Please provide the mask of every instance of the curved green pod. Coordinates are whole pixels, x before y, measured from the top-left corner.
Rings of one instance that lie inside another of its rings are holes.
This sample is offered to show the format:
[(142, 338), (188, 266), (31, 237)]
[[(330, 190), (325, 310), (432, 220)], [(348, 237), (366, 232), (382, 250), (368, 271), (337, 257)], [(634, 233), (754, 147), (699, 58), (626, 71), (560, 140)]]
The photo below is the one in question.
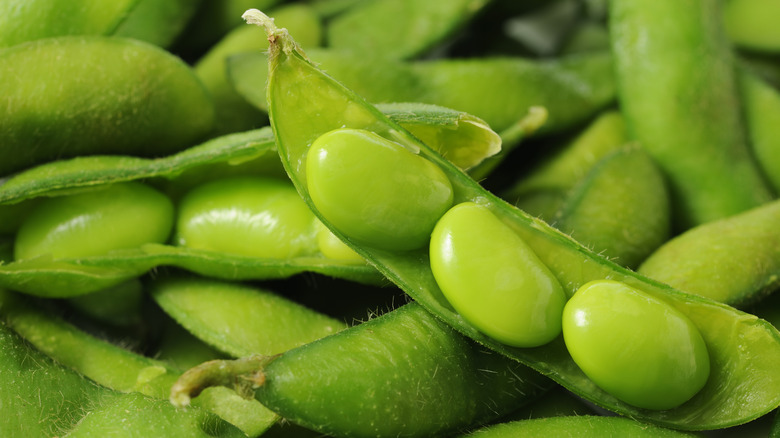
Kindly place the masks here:
[(184, 405), (205, 386), (221, 384), (231, 386), (235, 384), (289, 421), (328, 435), (351, 437), (386, 436), (426, 437), (444, 435), (469, 426), (482, 424), (527, 403), (546, 390), (549, 381), (521, 364), (486, 350), (462, 336), (419, 306), (412, 303), (341, 332), (273, 357), (252, 356), (234, 361), (212, 361), (191, 369), (176, 383), (170, 399), (176, 404)]
[(194, 15), (202, 0), (139, 0), (138, 3), (112, 33), (113, 36), (130, 38), (146, 42), (164, 48), (169, 47), (183, 30), (189, 21)]
[[(83, 258), (54, 259), (45, 257), (0, 265), (0, 284), (10, 289), (41, 296), (54, 297), (68, 297), (94, 292), (138, 276), (158, 266), (169, 265), (181, 267), (202, 274), (224, 279), (284, 278), (304, 272), (312, 272), (374, 284), (383, 282), (382, 277), (370, 266), (350, 260), (335, 260), (316, 255), (306, 255), (290, 259), (260, 258), (165, 245), (147, 245), (106, 255)], [(274, 170), (280, 165), (271, 130), (268, 128), (220, 137), (167, 157), (152, 159), (122, 156), (101, 156), (81, 157), (44, 164), (18, 174), (0, 185), (0, 202), (37, 203), (37, 198), (66, 195), (103, 187), (110, 184), (125, 183), (140, 179), (155, 181), (167, 189), (168, 178), (180, 183), (173, 190), (186, 190), (191, 185), (200, 183), (205, 173), (208, 179), (242, 172), (271, 174), (283, 172)], [(250, 166), (246, 169), (239, 169), (239, 163)]]
[(189, 67), (176, 57), (156, 47), (135, 40), (107, 37), (79, 37), (72, 36), (46, 39), (23, 44), (0, 52), (0, 91), (5, 103), (0, 114), (0, 129), (4, 139), (1, 152), (0, 176), (44, 162), (81, 155), (106, 154), (121, 154), (141, 156), (159, 156), (172, 153), (197, 143), (211, 130), (214, 119), (214, 107), (205, 89)]
[(166, 278), (153, 280), (149, 293), (163, 310), (200, 339), (218, 349), (235, 357), (249, 356), (253, 354), (274, 355), (337, 332), (347, 327), (344, 323), (309, 309), (268, 291), (232, 283), (196, 278)]
[(209, 415), (200, 410), (188, 411), (173, 408), (166, 400), (153, 399), (138, 393), (117, 394), (114, 399), (88, 411), (79, 422), (63, 436), (68, 438), (110, 436), (121, 436), (130, 432), (136, 436), (163, 436), (171, 438), (207, 438), (222, 437), (245, 438), (246, 433), (213, 415)]
[(98, 385), (72, 370), (63, 366), (36, 349), (5, 325), (0, 325), (0, 365), (3, 369), (2, 382), (3, 390), (0, 394), (2, 404), (3, 420), (0, 424), (0, 434), (13, 437), (104, 436), (116, 428), (122, 428), (116, 431), (125, 433), (129, 430), (148, 436), (155, 436), (164, 430), (167, 437), (233, 437), (246, 436), (242, 432), (202, 409), (196, 408), (187, 411), (176, 409), (166, 400), (156, 399), (135, 393), (123, 394)]
[(181, 54), (184, 59), (195, 60), (199, 58), (205, 53), (225, 35), (241, 24), (240, 16), (247, 8), (254, 7), (269, 9), (280, 3), (280, 0), (201, 0), (198, 9), (172, 47), (172, 51)]
[(774, 291), (780, 284), (780, 232), (776, 229), (780, 218), (780, 201), (774, 201), (743, 213), (695, 227), (665, 243), (649, 256), (638, 268), (638, 273), (670, 285), (680, 290), (734, 306), (745, 306)]
[(635, 268), (649, 255), (669, 238), (671, 230), (671, 215), (669, 198), (664, 178), (657, 166), (644, 150), (635, 144), (616, 150), (601, 159), (571, 190), (551, 223), (557, 228), (597, 253), (629, 268)]
[[(4, 436), (55, 436), (61, 431), (71, 429), (84, 414), (85, 408), (99, 400), (104, 392), (102, 388), (74, 372), (58, 364), (49, 357), (32, 347), (6, 325), (0, 323), (0, 366), (3, 370), (2, 381), (3, 390), (0, 394), (4, 418), (0, 425), (0, 433)], [(37, 400), (34, 404), (29, 400)]]
[[(359, 3), (333, 18), (327, 26), (326, 38), (329, 46), (335, 49), (351, 51), (359, 54), (366, 53), (380, 53), (385, 57), (395, 59), (411, 58), (422, 54), (440, 44), (462, 27), (487, 4), (489, 0), (458, 0), (442, 2), (418, 2), (386, 0)], [(393, 24), (390, 28), (386, 24), (387, 17), (393, 17)]]
[(728, 306), (700, 297), (683, 293), (621, 267), (597, 255), (569, 237), (492, 195), (463, 173), (412, 137), (353, 92), (320, 71), (306, 60), (289, 36), (260, 18), (276, 41), (270, 51), (272, 71), (268, 85), (271, 121), (285, 168), (304, 199), (313, 207), (306, 184), (304, 159), (310, 145), (318, 136), (333, 129), (344, 127), (366, 129), (418, 148), (422, 156), (439, 166), (451, 181), (455, 192), (455, 203), (471, 201), (485, 206), (512, 229), (530, 246), (570, 295), (583, 284), (593, 280), (611, 278), (664, 300), (690, 318), (702, 334), (711, 357), (711, 376), (707, 384), (693, 399), (679, 407), (662, 412), (638, 409), (620, 401), (602, 391), (579, 370), (566, 351), (560, 338), (542, 347), (527, 349), (508, 347), (482, 334), (453, 310), (440, 291), (431, 272), (426, 250), (401, 253), (375, 250), (349, 239), (329, 222), (322, 220), (333, 232), (419, 303), (462, 333), (496, 351), (529, 365), (572, 391), (604, 408), (645, 421), (680, 429), (714, 429), (747, 422), (768, 412), (780, 405), (780, 376), (776, 365), (780, 359), (780, 333), (766, 322)]
[(461, 436), (459, 438), (511, 438), (521, 436), (558, 436), (570, 434), (583, 438), (600, 438), (610, 436), (615, 437), (620, 436), (638, 438), (692, 438), (696, 435), (650, 425), (622, 417), (583, 415), (550, 418), (530, 419), (492, 425)]
[(627, 138), (623, 117), (618, 111), (609, 110), (602, 113), (580, 132), (547, 157), (503, 192), (501, 196), (531, 214), (551, 222), (567, 194), (575, 184), (583, 178), (597, 161), (627, 142)]
[[(229, 57), (238, 53), (251, 52), (262, 52), (268, 49), (267, 41), (257, 38), (251, 28), (242, 26), (232, 30), (211, 47), (194, 65), (194, 71), (212, 95), (216, 109), (215, 135), (221, 135), (256, 128), (267, 124), (267, 117), (264, 111), (257, 109), (236, 92), (228, 77), (227, 61)], [(307, 47), (314, 47), (319, 45), (322, 39), (323, 27), (319, 17), (310, 6), (299, 3), (278, 7), (271, 13), (276, 22), (300, 36), (300, 43)]]
[(771, 199), (771, 195), (747, 146), (747, 136), (743, 123), (734, 70), (735, 64), (723, 27), (720, 7), (722, 2), (706, 0), (691, 1), (682, 3), (674, 0), (643, 0), (630, 2), (618, 1), (611, 4), (609, 21), (619, 99), (631, 138), (638, 141), (658, 163), (668, 178), (675, 216), (674, 225), (678, 232), (699, 224), (732, 215), (759, 205)]
[[(160, 361), (142, 356), (95, 337), (58, 318), (38, 309), (24, 297), (0, 289), (0, 316), (3, 322), (45, 355), (105, 388), (124, 393), (137, 393), (159, 400), (167, 400), (172, 384), (176, 381), (181, 372)], [(199, 400), (198, 409), (214, 413), (235, 425), (248, 434), (259, 434), (277, 421), (278, 417), (258, 403), (248, 402), (232, 392), (219, 390)], [(236, 416), (237, 412), (245, 415)]]
[(776, 0), (730, 0), (723, 3), (723, 20), (726, 31), (732, 42), (738, 47), (750, 50), (772, 53), (780, 53), (780, 33), (775, 25), (777, 17), (780, 16), (780, 3)]
[(764, 174), (776, 193), (780, 193), (780, 132), (778, 128), (780, 124), (780, 92), (761, 77), (743, 69), (738, 78), (740, 90), (744, 105), (745, 117), (750, 139), (752, 151)]
[[(421, 102), (457, 109), (485, 120), (491, 128), (500, 132), (512, 126), (533, 107), (541, 106), (547, 110), (550, 119), (541, 127), (540, 133), (560, 132), (584, 122), (614, 101), (616, 96), (611, 55), (602, 52), (543, 61), (520, 58), (446, 59), (406, 62), (384, 59), (379, 56), (359, 55), (331, 50), (307, 50), (307, 55), (321, 66), (324, 71), (373, 103), (408, 102)], [(266, 106), (261, 90), (268, 72), (265, 55), (258, 53), (248, 53), (234, 56), (228, 60), (229, 75), (238, 92), (245, 96), (254, 95), (258, 97), (248, 99), (254, 103)]]
[(109, 3), (99, 0), (88, 0), (75, 2), (66, 0), (10, 0), (0, 3), (0, 49), (29, 41), (52, 37), (68, 35), (110, 35), (134, 9), (141, 0), (120, 0)]

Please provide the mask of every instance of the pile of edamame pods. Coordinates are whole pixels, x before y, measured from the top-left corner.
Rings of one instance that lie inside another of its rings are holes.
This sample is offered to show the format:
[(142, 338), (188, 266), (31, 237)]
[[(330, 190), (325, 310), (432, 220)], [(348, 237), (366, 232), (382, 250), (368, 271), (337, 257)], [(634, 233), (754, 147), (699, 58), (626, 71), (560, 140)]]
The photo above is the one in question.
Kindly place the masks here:
[(773, 0), (469, 0), (400, 2), (396, 0), (126, 0), (118, 1), (10, 0), (0, 7), (0, 437), (138, 436), (151, 437), (227, 437), (780, 436), (780, 231), (780, 30), (780, 2)]

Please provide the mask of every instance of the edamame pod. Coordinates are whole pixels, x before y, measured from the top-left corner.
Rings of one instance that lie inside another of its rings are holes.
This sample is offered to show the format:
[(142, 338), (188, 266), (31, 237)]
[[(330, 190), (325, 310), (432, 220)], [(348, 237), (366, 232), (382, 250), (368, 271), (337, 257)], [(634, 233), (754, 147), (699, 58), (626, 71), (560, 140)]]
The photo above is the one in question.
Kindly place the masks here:
[[(0, 289), (0, 313), (4, 322), (43, 353), (100, 385), (119, 392), (130, 393), (136, 392), (157, 399), (167, 399), (172, 384), (181, 373), (162, 362), (138, 355), (106, 341), (97, 339), (62, 320), (51, 316), (36, 308), (22, 297)], [(248, 435), (257, 435), (269, 427), (277, 420), (276, 416), (258, 403), (250, 403), (229, 392), (219, 392), (198, 401), (198, 409), (208, 410), (233, 423)], [(245, 414), (237, 417), (236, 412)]]
[(618, 111), (608, 111), (601, 114), (582, 131), (556, 151), (531, 170), (529, 174), (522, 177), (502, 194), (503, 198), (508, 200), (530, 214), (552, 222), (566, 195), (576, 183), (582, 179), (596, 162), (612, 151), (627, 142), (624, 119)]
[(672, 0), (613, 1), (610, 6), (610, 31), (620, 103), (631, 137), (639, 142), (657, 162), (668, 178), (673, 205), (675, 230), (681, 231), (702, 223), (732, 215), (759, 205), (772, 198), (748, 149), (746, 135), (742, 121), (734, 71), (733, 57), (723, 30), (720, 6), (722, 2), (707, 0), (680, 2)]
[[(336, 49), (368, 54), (381, 53), (383, 57), (395, 59), (416, 57), (433, 48), (462, 27), (487, 4), (489, 0), (455, 0), (443, 2), (413, 2), (390, 0), (378, 0), (359, 4), (334, 17), (328, 24), (326, 36), (329, 46)], [(388, 17), (393, 17), (393, 26), (388, 28), (385, 24)]]
[(100, 0), (86, 0), (75, 2), (64, 0), (10, 0), (0, 3), (0, 48), (8, 47), (33, 40), (68, 35), (108, 35), (112, 33), (141, 0), (119, 0), (108, 4)]
[[(237, 93), (228, 79), (226, 60), (236, 53), (265, 51), (268, 47), (267, 41), (257, 38), (250, 28), (241, 26), (234, 29), (226, 35), (195, 63), (194, 70), (213, 98), (216, 110), (215, 134), (220, 135), (252, 129), (266, 124), (267, 118), (265, 112), (257, 109)], [(299, 3), (280, 7), (274, 10), (272, 14), (277, 23), (286, 27), (297, 35), (301, 35), (300, 43), (307, 47), (314, 47), (319, 45), (322, 38), (322, 25), (319, 17), (309, 6)]]
[(633, 144), (614, 151), (598, 162), (578, 184), (573, 187), (552, 222), (554, 226), (589, 248), (623, 266), (634, 269), (649, 255), (667, 240), (670, 235), (671, 210), (666, 185), (660, 170), (646, 152), (637, 145)]
[(744, 105), (746, 123), (748, 128), (752, 149), (758, 163), (767, 179), (774, 189), (776, 193), (780, 192), (780, 132), (778, 128), (780, 124), (780, 92), (761, 78), (743, 69), (738, 77), (740, 90)]
[(169, 47), (179, 35), (193, 16), (202, 0), (139, 0), (137, 4), (111, 35), (144, 41), (163, 48)]
[[(309, 256), (286, 259), (264, 259), (164, 245), (144, 245), (124, 252), (78, 259), (53, 259), (44, 257), (33, 260), (12, 262), (0, 266), (0, 283), (10, 289), (41, 296), (56, 297), (74, 296), (100, 290), (141, 275), (156, 266), (173, 265), (206, 275), (230, 279), (284, 278), (307, 271), (374, 284), (383, 282), (382, 277), (372, 268), (363, 263)], [(101, 156), (81, 157), (44, 164), (20, 173), (0, 186), (0, 202), (22, 202), (18, 206), (43, 200), (54, 201), (58, 195), (141, 179), (155, 181), (167, 191), (176, 194), (205, 181), (227, 175), (258, 174), (283, 174), (270, 128), (220, 137), (168, 157), (154, 159), (120, 156)], [(173, 184), (166, 183), (167, 179), (175, 179)], [(56, 196), (47, 200), (45, 196)]]
[(723, 3), (723, 18), (726, 31), (729, 37), (734, 44), (744, 49), (774, 53), (780, 52), (780, 33), (775, 25), (776, 19), (780, 14), (780, 2), (773, 0), (730, 0)]
[(661, 412), (636, 408), (602, 391), (576, 367), (560, 339), (544, 346), (528, 349), (508, 347), (482, 334), (452, 309), (434, 279), (425, 249), (407, 252), (379, 251), (348, 239), (336, 226), (319, 216), (333, 232), (425, 308), (467, 336), (496, 351), (522, 362), (547, 375), (570, 390), (602, 407), (624, 415), (674, 428), (695, 430), (714, 429), (744, 423), (763, 415), (780, 405), (780, 378), (776, 365), (780, 359), (780, 333), (768, 323), (730, 307), (701, 297), (686, 294), (646, 278), (604, 259), (542, 221), (533, 218), (496, 197), (424, 145), (404, 135), (402, 129), (354, 93), (317, 69), (309, 63), (289, 35), (275, 27), (261, 16), (250, 11), (250, 19), (264, 25), (275, 41), (270, 50), (268, 93), (272, 126), (277, 137), (280, 156), (291, 179), (305, 200), (312, 206), (302, 169), (309, 146), (319, 136), (331, 130), (345, 127), (370, 130), (380, 135), (393, 131), (396, 141), (403, 141), (419, 148), (420, 153), (443, 170), (454, 187), (454, 203), (470, 201), (483, 205), (516, 232), (532, 249), (558, 280), (568, 296), (589, 281), (610, 278), (664, 300), (690, 318), (701, 333), (710, 355), (711, 369), (710, 379), (695, 397), (680, 407)]
[(152, 284), (150, 293), (161, 308), (188, 330), (214, 347), (235, 357), (249, 356), (253, 354), (274, 355), (342, 330), (346, 327), (344, 323), (316, 312), (268, 291), (214, 280), (187, 278), (156, 279)]
[(572, 434), (582, 438), (624, 437), (641, 438), (692, 438), (696, 435), (690, 434), (646, 424), (621, 417), (584, 415), (578, 416), (532, 419), (491, 425), (460, 437), (463, 438), (511, 438), (521, 436), (553, 436), (565, 434)]
[[(408, 62), (391, 61), (386, 59), (330, 50), (307, 50), (307, 54), (330, 75), (373, 103), (408, 102), (422, 102), (457, 109), (485, 120), (491, 128), (500, 132), (510, 127), (533, 107), (544, 107), (549, 114), (549, 119), (540, 130), (540, 134), (560, 132), (584, 122), (614, 101), (616, 94), (611, 56), (607, 53), (580, 55), (545, 61), (520, 58), (448, 59)], [(247, 53), (231, 57), (228, 62), (230, 78), (239, 93), (245, 96), (257, 93), (267, 76), (267, 66), (264, 55), (257, 53)], [(264, 104), (263, 99), (248, 99), (256, 104)]]
[(101, 398), (105, 391), (97, 385), (74, 372), (56, 363), (49, 357), (33, 348), (5, 324), (0, 324), (0, 366), (3, 371), (1, 379), (3, 389), (0, 393), (0, 401), (2, 401), (3, 420), (0, 424), (0, 433), (4, 436), (54, 436), (63, 430), (70, 430), (84, 414), (87, 407)]
[(2, 156), (0, 176), (43, 162), (82, 155), (101, 154), (122, 154), (142, 156), (161, 156), (177, 151), (196, 143), (211, 130), (214, 118), (213, 104), (205, 89), (187, 65), (171, 54), (149, 44), (127, 39), (106, 37), (78, 37), (72, 36), (46, 39), (19, 45), (0, 52), (0, 92), (5, 102), (0, 113), (0, 130), (3, 134)]
[(206, 385), (256, 382), (257, 387), (243, 389), (288, 420), (329, 435), (354, 437), (383, 436), (427, 437), (440, 435), (495, 418), (533, 399), (546, 388), (545, 379), (520, 364), (484, 349), (461, 336), (418, 305), (409, 304), (382, 316), (272, 358), (253, 356), (229, 362), (221, 361), (210, 362), (190, 370), (178, 381), (172, 392), (171, 400), (177, 404), (185, 404)]
[(745, 306), (774, 291), (780, 283), (780, 232), (776, 229), (780, 218), (780, 201), (774, 201), (743, 213), (695, 227), (665, 243), (647, 258), (638, 268), (639, 273), (672, 286), (680, 290), (736, 306)]

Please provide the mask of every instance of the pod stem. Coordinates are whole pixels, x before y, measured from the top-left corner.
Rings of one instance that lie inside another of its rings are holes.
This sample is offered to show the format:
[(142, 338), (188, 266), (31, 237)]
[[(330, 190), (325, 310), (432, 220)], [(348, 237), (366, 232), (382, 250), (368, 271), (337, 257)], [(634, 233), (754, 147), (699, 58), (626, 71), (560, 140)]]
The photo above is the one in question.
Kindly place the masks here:
[(232, 389), (245, 398), (253, 398), (254, 390), (265, 382), (264, 367), (277, 356), (254, 355), (234, 360), (214, 360), (206, 362), (191, 369), (182, 374), (178, 380), (171, 386), (170, 402), (177, 407), (184, 407), (189, 405), (192, 398), (197, 396), (204, 390), (210, 387), (223, 386)]
[(257, 9), (248, 9), (241, 17), (249, 24), (259, 25), (265, 29), (269, 43), (269, 47), (270, 57), (274, 57), (281, 50), (288, 55), (296, 52), (308, 60), (302, 49), (292, 37), (286, 28), (280, 28), (276, 26), (274, 19)]

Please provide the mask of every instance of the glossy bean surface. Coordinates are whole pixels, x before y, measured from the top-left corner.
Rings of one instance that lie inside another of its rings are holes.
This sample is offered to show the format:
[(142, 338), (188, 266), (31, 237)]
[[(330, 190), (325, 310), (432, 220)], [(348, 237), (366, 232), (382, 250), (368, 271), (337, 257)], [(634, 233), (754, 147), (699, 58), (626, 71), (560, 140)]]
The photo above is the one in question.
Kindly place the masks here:
[(710, 375), (710, 360), (705, 342), (695, 325), (684, 314), (662, 301), (619, 282), (603, 280), (588, 283), (582, 286), (567, 303), (563, 313), (563, 336), (568, 350), (579, 367), (598, 385), (618, 398), (637, 407), (658, 410), (672, 409), (686, 402), (703, 387)]
[(314, 241), (317, 230), (313, 215), (292, 186), (285, 181), (266, 178), (244, 177), (219, 180), (197, 187), (184, 196), (179, 203), (176, 222), (176, 244), (186, 247), (255, 257), (276, 258), (290, 258), (302, 255), (310, 255), (316, 250)]
[(167, 240), (173, 226), (173, 206), (170, 200), (159, 192), (141, 183), (129, 182), (69, 196), (50, 198), (38, 205), (18, 231), (15, 246), (15, 259), (22, 260), (47, 255), (57, 258), (73, 258), (102, 255), (114, 250), (137, 248), (146, 243), (162, 243)]
[(378, 248), (392, 250), (408, 250), (422, 248), (429, 240), (431, 231), (439, 218), (452, 204), (452, 188), (446, 177), (434, 164), (408, 150), (402, 145), (365, 130), (342, 129), (325, 133), (314, 141), (306, 162), (307, 181), (314, 205), (329, 220), (335, 223), (350, 237)]
[(433, 231), (430, 244), (430, 261), (433, 274), (444, 295), (459, 314), (485, 334), (506, 344), (521, 347), (535, 347), (551, 341), (561, 333), (561, 314), (567, 297), (558, 281), (521, 238), (486, 208), (474, 203), (466, 202), (457, 205), (448, 211), (439, 221)]

